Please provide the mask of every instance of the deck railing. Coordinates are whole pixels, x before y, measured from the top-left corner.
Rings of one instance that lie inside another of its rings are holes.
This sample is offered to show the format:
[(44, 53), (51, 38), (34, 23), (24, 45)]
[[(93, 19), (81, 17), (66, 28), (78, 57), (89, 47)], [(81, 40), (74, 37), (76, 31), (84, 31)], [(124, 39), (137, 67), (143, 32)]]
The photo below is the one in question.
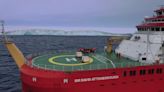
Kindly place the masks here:
[(48, 70), (63, 71), (75, 71), (80, 70), (78, 71), (87, 70), (97, 70), (102, 69), (117, 68), (126, 68), (124, 67), (128, 68), (130, 67), (143, 66), (150, 65), (152, 64), (147, 64), (135, 62), (133, 64), (131, 63), (115, 63), (115, 66), (117, 67), (113, 67), (110, 63), (108, 64), (94, 64), (88, 65), (82, 66), (84, 65), (78, 66), (59, 66), (53, 65), (39, 64), (33, 64), (27, 61), (26, 64), (31, 67), (34, 67), (40, 69)]

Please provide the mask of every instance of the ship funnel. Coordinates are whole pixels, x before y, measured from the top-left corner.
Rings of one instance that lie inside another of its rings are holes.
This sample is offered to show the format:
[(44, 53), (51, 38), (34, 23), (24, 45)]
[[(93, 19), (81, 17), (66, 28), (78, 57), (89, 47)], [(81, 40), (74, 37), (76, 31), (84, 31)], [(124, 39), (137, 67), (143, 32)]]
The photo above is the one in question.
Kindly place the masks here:
[(4, 21), (0, 21), (1, 22), (2, 30), (2, 37), (3, 35), (2, 41), (8, 50), (14, 60), (19, 68), (20, 68), (24, 65), (26, 60), (23, 54), (22, 53), (17, 47), (14, 42), (10, 41), (7, 37), (5, 33), (4, 26)]

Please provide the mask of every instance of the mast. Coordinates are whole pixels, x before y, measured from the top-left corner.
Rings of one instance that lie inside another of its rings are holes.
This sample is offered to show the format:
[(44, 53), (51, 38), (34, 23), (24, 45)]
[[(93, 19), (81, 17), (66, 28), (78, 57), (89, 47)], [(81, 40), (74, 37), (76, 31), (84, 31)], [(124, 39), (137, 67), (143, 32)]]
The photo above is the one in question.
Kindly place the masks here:
[(0, 21), (1, 25), (1, 28), (2, 32), (1, 32), (5, 42), (8, 42), (7, 35), (6, 37), (4, 26), (4, 21), (2, 20)]
[(4, 39), (2, 39), (4, 44), (6, 47), (8, 51), (9, 52), (16, 63), (19, 69), (25, 64), (26, 59), (23, 54), (15, 44), (14, 42), (8, 40), (8, 39), (5, 33), (4, 26), (4, 21), (0, 21), (2, 28), (1, 27), (3, 38)]

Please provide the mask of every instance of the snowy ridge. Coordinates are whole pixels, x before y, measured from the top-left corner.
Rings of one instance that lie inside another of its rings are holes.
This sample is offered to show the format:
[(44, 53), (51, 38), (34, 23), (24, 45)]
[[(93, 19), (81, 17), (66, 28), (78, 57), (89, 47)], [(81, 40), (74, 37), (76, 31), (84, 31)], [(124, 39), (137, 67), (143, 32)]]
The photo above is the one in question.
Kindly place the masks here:
[(22, 30), (10, 31), (6, 32), (7, 35), (59, 35), (63, 36), (61, 35), (66, 36), (77, 36), (75, 35), (80, 36), (114, 36), (112, 35), (117, 36), (128, 35), (130, 34), (117, 34), (106, 32), (91, 30), (77, 30), (71, 31), (57, 30), (53, 30), (55, 29), (50, 30), (46, 29), (47, 30), (43, 29), (26, 29)]

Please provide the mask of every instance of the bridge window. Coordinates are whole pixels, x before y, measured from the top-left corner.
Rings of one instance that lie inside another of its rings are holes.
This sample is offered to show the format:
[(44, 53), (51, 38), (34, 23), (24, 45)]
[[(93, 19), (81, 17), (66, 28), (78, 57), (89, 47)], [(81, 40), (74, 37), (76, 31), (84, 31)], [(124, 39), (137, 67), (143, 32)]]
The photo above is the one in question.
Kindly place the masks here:
[(154, 31), (154, 28), (151, 28), (152, 31)]
[(164, 31), (164, 28), (161, 28), (161, 31)]
[(161, 11), (156, 14), (161, 15), (162, 15), (162, 12)]
[(160, 31), (160, 28), (156, 28), (156, 31)]

